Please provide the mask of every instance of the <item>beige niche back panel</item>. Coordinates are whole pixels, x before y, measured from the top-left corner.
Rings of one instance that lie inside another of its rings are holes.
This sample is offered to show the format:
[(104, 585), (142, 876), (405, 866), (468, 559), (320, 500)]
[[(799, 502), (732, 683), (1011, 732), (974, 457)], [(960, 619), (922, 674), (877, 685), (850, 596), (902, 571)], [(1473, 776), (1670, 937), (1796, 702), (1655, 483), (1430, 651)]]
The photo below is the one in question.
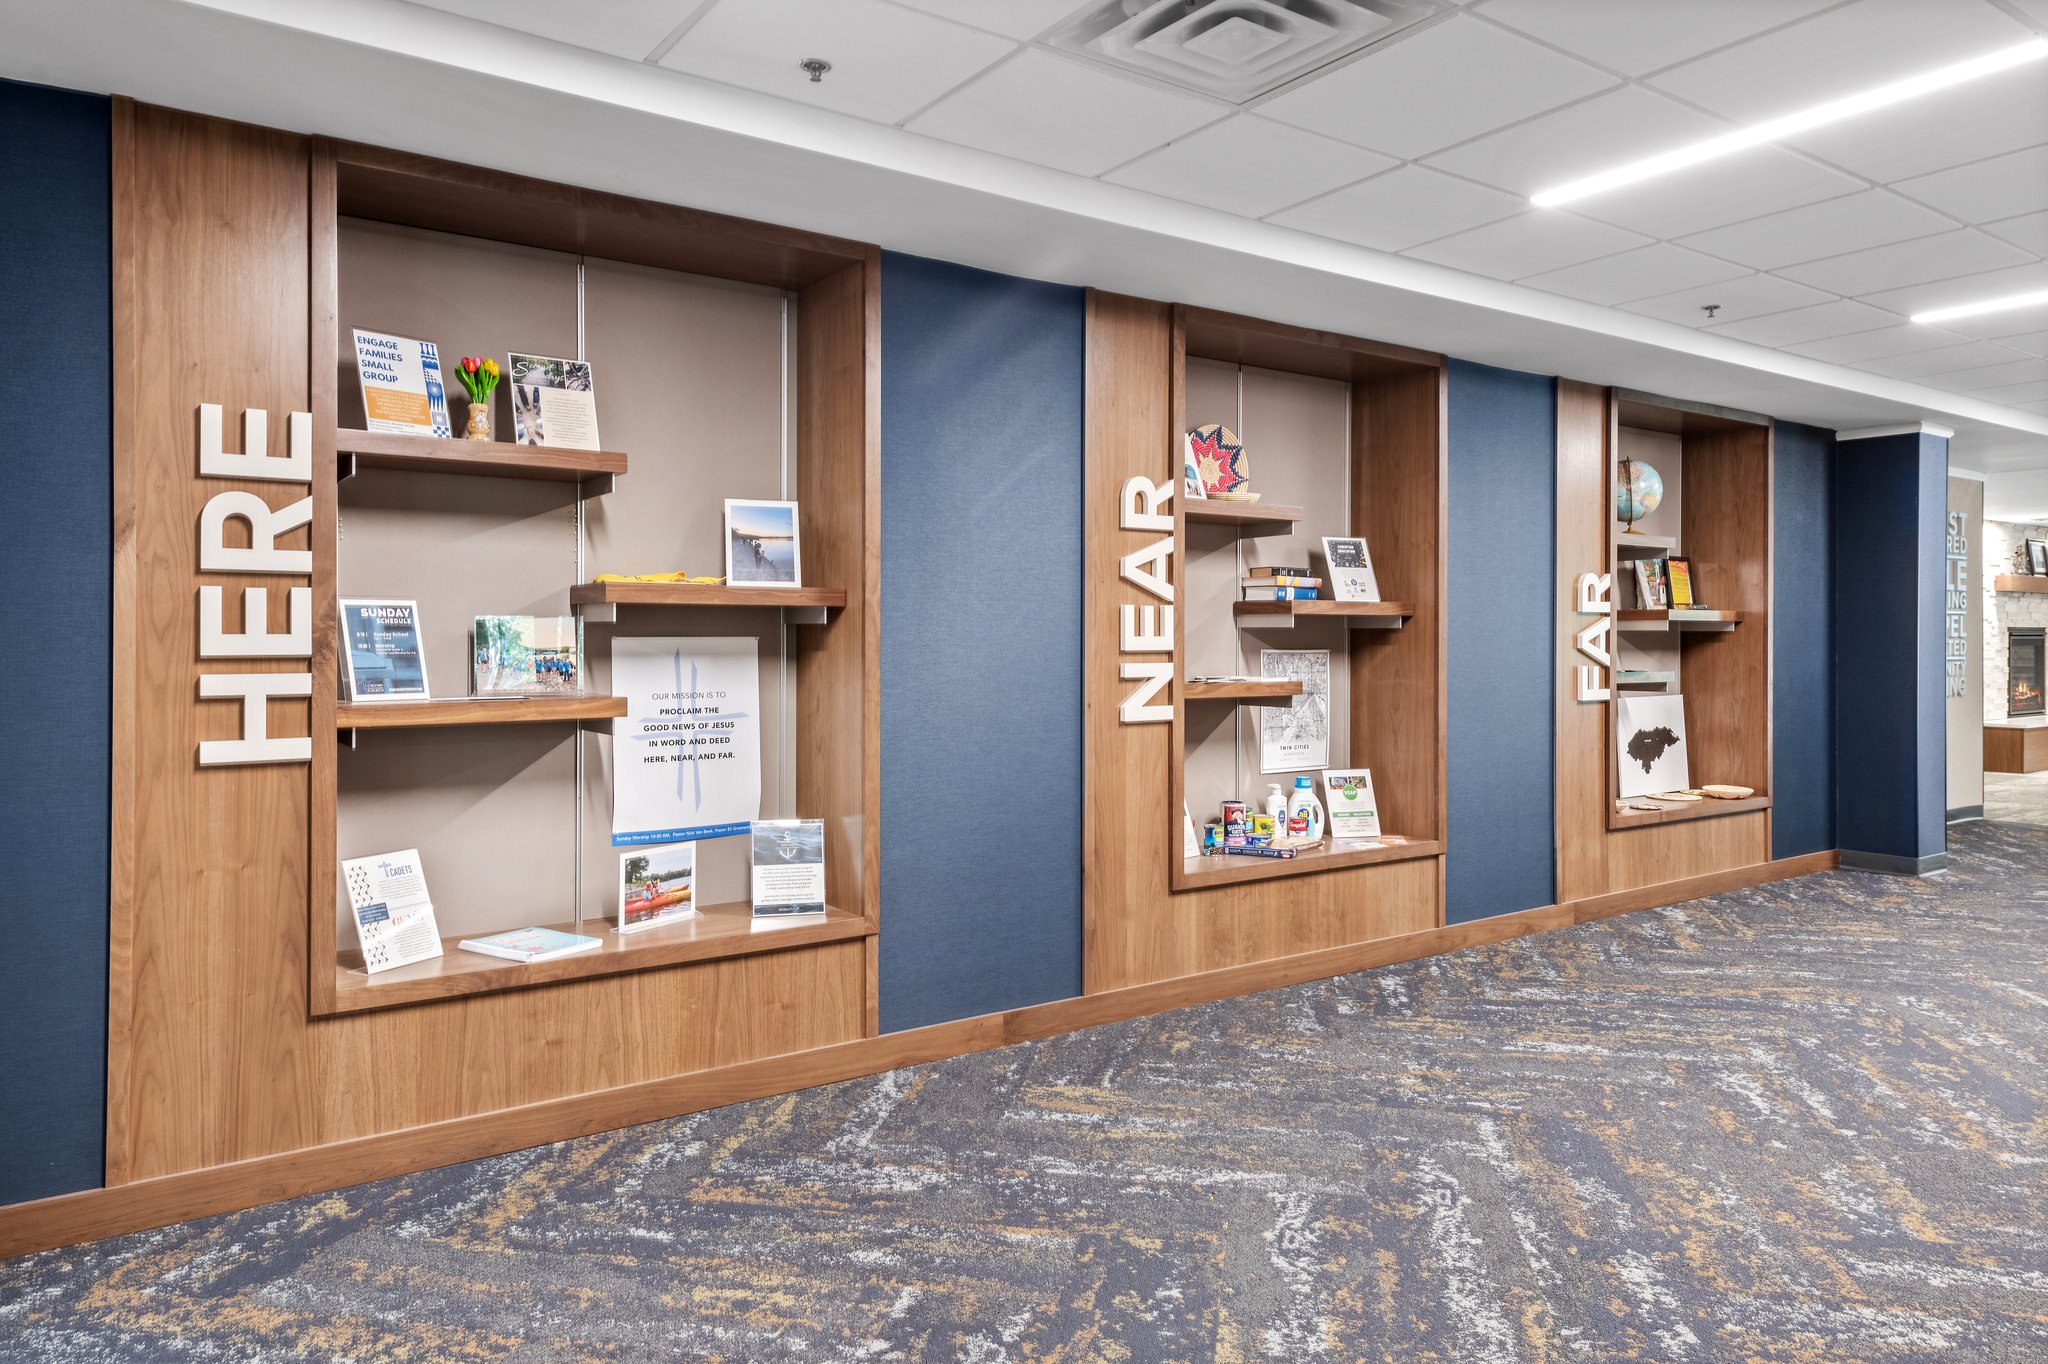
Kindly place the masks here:
[[(1677, 537), (1682, 535), (1684, 466), (1682, 441), (1679, 435), (1624, 426), (1618, 428), (1617, 483), (1621, 458), (1643, 461), (1658, 472), (1664, 488), (1663, 498), (1653, 513), (1635, 524), (1638, 534)], [(1680, 636), (1676, 633), (1617, 631), (1616, 668), (1642, 671), (1681, 673)], [(1616, 555), (1614, 598), (1619, 608), (1628, 609), (1643, 605), (1636, 583), (1632, 557)], [(1626, 544), (1628, 536), (1618, 518), (1613, 522), (1616, 545)], [(1682, 674), (1679, 683), (1666, 689), (1674, 694), (1682, 691)], [(1686, 552), (1681, 538), (1679, 554)]]
[[(1261, 650), (1328, 650), (1331, 673), (1329, 764), (1349, 765), (1349, 701), (1348, 633), (1341, 618), (1305, 621), (1289, 627), (1238, 630), (1233, 612), (1241, 577), (1254, 565), (1307, 566), (1322, 575), (1320, 537), (1348, 534), (1351, 388), (1343, 382), (1190, 357), (1186, 363), (1186, 416), (1189, 429), (1214, 421), (1231, 426), (1246, 448), (1251, 486), (1265, 501), (1303, 507), (1306, 518), (1290, 532), (1237, 536), (1231, 527), (1203, 523), (1189, 525), (1184, 569), (1185, 675), (1261, 674)], [(1295, 772), (1261, 773), (1260, 708), (1198, 704), (1187, 707), (1185, 775), (1188, 806), (1198, 825), (1216, 812), (1218, 801), (1236, 797), (1261, 806), (1270, 782), (1290, 792)]]
[[(784, 375), (793, 373), (794, 312), (776, 289), (593, 259), (585, 265), (586, 339), (605, 445), (628, 453), (630, 469), (615, 494), (586, 503), (586, 572), (722, 574), (724, 499), (795, 500), (794, 427)], [(585, 631), (596, 686), (610, 689), (610, 642), (621, 636), (752, 638), (757, 646), (761, 724), (761, 813), (768, 818), (804, 815), (794, 808), (793, 677), (780, 613), (767, 605), (760, 610), (621, 607), (615, 624), (590, 623)], [(583, 736), (582, 901), (586, 917), (610, 921), (616, 913), (620, 853), (610, 842), (614, 738), (593, 734)], [(743, 836), (698, 842), (696, 895), (705, 904), (749, 898), (750, 840)], [(799, 508), (800, 552), (816, 543)], [(817, 583), (816, 557), (804, 554), (805, 581)]]
[[(564, 725), (370, 731), (339, 755), (338, 854), (344, 860), (417, 846), (443, 934), (479, 933), (570, 918), (574, 915), (576, 834), (573, 731)], [(469, 642), (474, 617), (484, 614), (569, 614), (568, 592), (578, 570), (574, 487), (559, 483), (365, 470), (339, 488), (339, 596), (417, 600), (430, 689), (436, 697), (470, 693)], [(576, 262), (573, 256), (343, 217), (338, 230), (339, 421), (359, 427), (362, 410), (351, 332), (356, 326), (436, 343), (443, 358), (455, 431), (464, 429), (467, 403), (452, 370), (462, 354), (505, 356), (514, 349), (565, 357), (576, 354)], [(356, 942), (347, 896), (337, 895), (337, 940), (347, 947)], [(509, 440), (509, 410), (501, 383), (494, 415)]]

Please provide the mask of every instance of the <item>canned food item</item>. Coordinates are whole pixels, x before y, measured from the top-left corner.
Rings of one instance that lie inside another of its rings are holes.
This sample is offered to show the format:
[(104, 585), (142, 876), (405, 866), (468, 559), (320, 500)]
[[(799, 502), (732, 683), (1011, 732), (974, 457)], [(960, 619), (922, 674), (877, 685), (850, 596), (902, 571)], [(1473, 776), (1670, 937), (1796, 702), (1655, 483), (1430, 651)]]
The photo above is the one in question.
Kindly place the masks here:
[(1227, 837), (1235, 835), (1241, 839), (1247, 833), (1247, 806), (1243, 800), (1226, 800), (1221, 803), (1221, 815)]

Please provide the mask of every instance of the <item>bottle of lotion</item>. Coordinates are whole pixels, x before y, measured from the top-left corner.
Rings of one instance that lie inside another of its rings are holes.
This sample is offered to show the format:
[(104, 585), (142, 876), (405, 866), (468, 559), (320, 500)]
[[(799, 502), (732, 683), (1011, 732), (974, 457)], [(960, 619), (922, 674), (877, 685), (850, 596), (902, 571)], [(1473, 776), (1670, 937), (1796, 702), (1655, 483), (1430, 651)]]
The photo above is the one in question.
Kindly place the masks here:
[(1312, 777), (1300, 776), (1295, 779), (1295, 788), (1289, 808), (1288, 831), (1290, 835), (1321, 839), (1325, 825), (1325, 813), (1314, 793)]
[(1269, 783), (1264, 812), (1273, 819), (1276, 832), (1285, 833), (1288, 817), (1288, 802), (1279, 783)]

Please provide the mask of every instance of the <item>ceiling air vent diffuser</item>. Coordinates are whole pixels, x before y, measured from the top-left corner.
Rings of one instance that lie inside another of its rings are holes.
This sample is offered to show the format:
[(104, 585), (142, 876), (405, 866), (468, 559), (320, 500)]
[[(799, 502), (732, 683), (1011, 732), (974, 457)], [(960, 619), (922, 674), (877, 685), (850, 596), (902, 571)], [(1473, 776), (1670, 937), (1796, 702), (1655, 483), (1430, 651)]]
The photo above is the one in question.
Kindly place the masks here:
[(1234, 103), (1243, 103), (1442, 11), (1440, 0), (1110, 0), (1085, 11), (1049, 37), (1053, 46)]

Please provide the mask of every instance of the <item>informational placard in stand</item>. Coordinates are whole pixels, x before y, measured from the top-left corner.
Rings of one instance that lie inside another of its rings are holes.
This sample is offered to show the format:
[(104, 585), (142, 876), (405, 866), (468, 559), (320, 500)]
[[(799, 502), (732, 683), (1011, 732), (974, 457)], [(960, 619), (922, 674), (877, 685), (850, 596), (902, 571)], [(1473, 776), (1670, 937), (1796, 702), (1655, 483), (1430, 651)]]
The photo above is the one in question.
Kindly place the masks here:
[(761, 765), (758, 647), (754, 638), (651, 638), (615, 638), (612, 645), (613, 693), (628, 699), (627, 717), (616, 723), (613, 762), (613, 845), (618, 846), (671, 843), (746, 833), (760, 813)]

